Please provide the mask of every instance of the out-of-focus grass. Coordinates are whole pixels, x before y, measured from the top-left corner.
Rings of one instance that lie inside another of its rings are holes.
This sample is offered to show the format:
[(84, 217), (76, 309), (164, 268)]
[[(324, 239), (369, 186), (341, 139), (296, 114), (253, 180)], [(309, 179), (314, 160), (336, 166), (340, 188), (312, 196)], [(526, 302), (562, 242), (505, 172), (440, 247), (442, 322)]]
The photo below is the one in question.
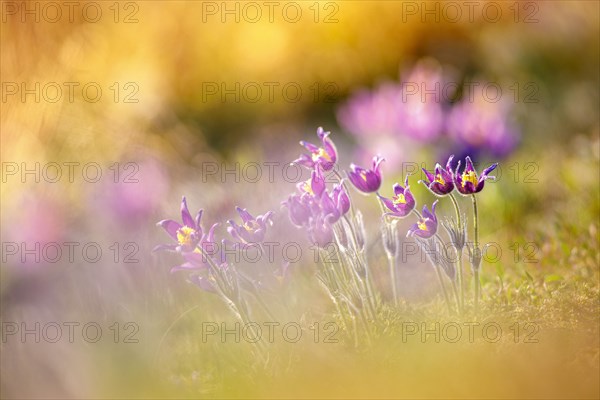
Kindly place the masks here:
[[(303, 340), (289, 344), (276, 334), (274, 343), (269, 346), (269, 362), (259, 362), (251, 343), (235, 343), (231, 334), (223, 343), (217, 335), (202, 343), (203, 321), (225, 322), (230, 329), (234, 323), (224, 306), (204, 293), (196, 293), (201, 303), (192, 301), (186, 307), (202, 304), (180, 319), (168, 333), (157, 358), (162, 384), (169, 388), (169, 396), (219, 398), (563, 398), (597, 398), (600, 393), (599, 367), (600, 305), (598, 234), (598, 182), (590, 178), (599, 165), (593, 142), (578, 160), (570, 158), (564, 153), (548, 151), (540, 156), (539, 182), (531, 187), (501, 180), (480, 195), (486, 230), (498, 223), (494, 217), (519, 213), (509, 225), (500, 228), (499, 233), (522, 245), (529, 242), (536, 245), (527, 258), (522, 255), (515, 261), (507, 243), (501, 247), (508, 254), (497, 263), (483, 264), (483, 300), (479, 312), (473, 312), (472, 303), (464, 316), (448, 315), (439, 297), (423, 301), (404, 301), (396, 308), (386, 305), (380, 309), (377, 333), (369, 340), (363, 336), (358, 347), (340, 331), (336, 343), (314, 343), (310, 324), (335, 320), (331, 314), (314, 314), (315, 309), (333, 310), (316, 290), (309, 293), (312, 272), (304, 270), (302, 282), (292, 283), (287, 291), (300, 293), (307, 313), (287, 316), (289, 321), (304, 321)], [(422, 340), (420, 334), (403, 336), (412, 322), (433, 329), (435, 324), (457, 323), (463, 327), (463, 338), (455, 344), (442, 338), (438, 344), (431, 333)], [(467, 339), (465, 323), (498, 324), (503, 332), (498, 342), (490, 343), (475, 326), (473, 343)], [(558, 189), (561, 185), (569, 186), (569, 175), (586, 181), (585, 191)], [(513, 205), (510, 209), (493, 210), (508, 197)], [(502, 195), (507, 186), (513, 187), (511, 194)], [(546, 201), (545, 207), (529, 202)], [(515, 323), (520, 327), (516, 336)]]

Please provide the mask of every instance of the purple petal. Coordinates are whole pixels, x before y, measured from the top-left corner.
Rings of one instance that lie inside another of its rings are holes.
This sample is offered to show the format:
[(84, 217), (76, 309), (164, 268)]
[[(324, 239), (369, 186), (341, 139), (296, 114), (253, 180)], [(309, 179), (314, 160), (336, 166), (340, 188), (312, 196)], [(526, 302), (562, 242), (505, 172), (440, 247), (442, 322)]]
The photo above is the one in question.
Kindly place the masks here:
[(183, 224), (187, 226), (192, 228), (196, 228), (194, 221), (190, 213), (188, 208), (187, 203), (185, 196), (182, 198), (181, 207), (181, 215)]
[(242, 219), (244, 223), (254, 220), (254, 217), (246, 210), (248, 209), (241, 209), (240, 207), (236, 207), (236, 209)]
[(318, 152), (319, 148), (319, 147), (309, 142), (301, 141), (299, 143), (312, 153)]
[(429, 182), (427, 183), (431, 183), (434, 182), (435, 178), (434, 174), (431, 173), (424, 168), (422, 168), (422, 170), (425, 174)]
[(157, 225), (162, 227), (173, 239), (177, 240), (177, 231), (183, 226), (177, 222), (173, 220), (161, 220)]
[(451, 164), (454, 158), (454, 155), (451, 155), (448, 159), (446, 165), (446, 170), (451, 173)]
[(484, 177), (488, 177), (486, 176), (495, 169), (498, 165), (498, 163), (494, 163), (489, 167), (485, 169), (484, 170), (481, 177), (485, 179)]
[(470, 157), (468, 155), (466, 158), (466, 163), (465, 172), (474, 171), (473, 163), (472, 162)]
[(152, 252), (165, 251), (176, 251), (178, 246), (173, 244), (160, 244), (162, 245), (158, 245), (153, 248)]
[(200, 210), (197, 214), (195, 220), (196, 225), (195, 227), (199, 235), (202, 236), (201, 221), (202, 216), (203, 214), (203, 210)]
[(405, 190), (402, 186), (397, 183), (396, 182), (393, 186), (393, 190), (395, 194), (395, 195), (404, 194), (404, 190)]

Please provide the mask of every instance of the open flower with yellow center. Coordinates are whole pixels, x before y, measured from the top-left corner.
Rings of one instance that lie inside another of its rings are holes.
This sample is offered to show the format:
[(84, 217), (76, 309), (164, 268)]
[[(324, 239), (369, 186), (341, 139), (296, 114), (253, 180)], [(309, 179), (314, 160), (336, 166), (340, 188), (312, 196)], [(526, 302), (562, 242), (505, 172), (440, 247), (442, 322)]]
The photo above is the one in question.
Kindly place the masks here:
[(241, 209), (240, 207), (236, 207), (236, 210), (242, 219), (242, 225), (239, 225), (232, 220), (227, 221), (230, 225), (227, 230), (233, 238), (239, 242), (246, 244), (253, 243), (258, 243), (263, 241), (267, 230), (267, 223), (272, 225), (272, 219), (273, 211), (268, 212), (255, 218), (245, 209)]
[(335, 145), (329, 138), (330, 132), (325, 132), (321, 126), (317, 130), (317, 134), (323, 143), (321, 147), (315, 145), (309, 142), (301, 141), (300, 144), (306, 148), (311, 154), (303, 154), (293, 162), (310, 168), (314, 168), (319, 165), (324, 171), (328, 171), (332, 170), (337, 160), (337, 151)]
[(474, 168), (470, 157), (466, 156), (465, 168), (463, 172), (459, 174), (460, 160), (454, 174), (454, 180), (458, 191), (464, 195), (468, 195), (480, 192), (483, 189), (485, 181), (489, 179), (494, 180), (495, 176), (488, 176), (488, 174), (496, 168), (498, 164), (495, 163), (483, 170), (481, 176), (478, 176)]
[(447, 161), (445, 169), (438, 162), (436, 165), (433, 173), (428, 171), (424, 168), (422, 169), (425, 175), (426, 179), (418, 182), (425, 184), (431, 192), (439, 196), (443, 196), (451, 193), (454, 188), (453, 175), (451, 167), (451, 163), (454, 157), (452, 154)]
[(185, 197), (183, 197), (181, 204), (181, 216), (183, 225), (173, 220), (164, 220), (157, 223), (178, 243), (175, 245), (163, 245), (156, 249), (180, 251), (192, 251), (202, 237), (202, 228), (200, 227), (200, 223), (203, 211), (201, 210), (198, 212), (195, 219), (190, 214)]
[(435, 209), (438, 202), (438, 199), (433, 203), (431, 213), (425, 204), (423, 207), (422, 212), (422, 216), (419, 221), (411, 226), (407, 232), (407, 236), (415, 235), (424, 238), (429, 238), (435, 235), (437, 231), (438, 223), (437, 217), (435, 213)]
[(208, 261), (206, 257), (211, 257), (215, 255), (215, 250), (218, 246), (214, 242), (214, 230), (220, 224), (214, 223), (209, 230), (208, 233), (204, 234), (201, 226), (202, 210), (198, 212), (195, 219), (190, 214), (185, 197), (183, 197), (181, 204), (181, 216), (183, 225), (173, 220), (163, 220), (158, 223), (177, 244), (164, 244), (155, 247), (154, 251), (165, 250), (179, 252), (187, 259), (185, 263), (172, 268), (170, 271), (199, 269), (206, 267)]
[(391, 212), (383, 214), (386, 216), (399, 217), (401, 218), (407, 216), (414, 208), (416, 203), (408, 184), (408, 175), (407, 175), (404, 182), (405, 186), (402, 186), (397, 183), (393, 185), (394, 195), (391, 199), (383, 197), (378, 194), (378, 196), (382, 202)]
[(381, 185), (382, 177), (380, 165), (384, 160), (381, 156), (374, 156), (371, 169), (366, 169), (351, 163), (350, 167), (351, 171), (348, 172), (348, 178), (353, 185), (360, 191), (364, 193), (370, 193), (378, 191)]

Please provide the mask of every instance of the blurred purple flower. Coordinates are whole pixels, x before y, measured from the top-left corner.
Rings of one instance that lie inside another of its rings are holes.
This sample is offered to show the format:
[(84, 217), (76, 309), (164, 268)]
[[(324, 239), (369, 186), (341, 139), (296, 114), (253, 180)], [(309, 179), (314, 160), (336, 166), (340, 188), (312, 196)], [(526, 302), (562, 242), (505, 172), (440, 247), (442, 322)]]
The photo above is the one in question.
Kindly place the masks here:
[(322, 248), (324, 248), (328, 245), (333, 242), (333, 231), (331, 223), (324, 215), (319, 215), (312, 219), (308, 228), (308, 232), (311, 242)]
[(312, 213), (311, 208), (310, 200), (309, 196), (302, 196), (298, 194), (293, 194), (289, 196), (287, 201), (282, 202), (282, 206), (283, 205), (288, 208), (289, 216), (291, 221), (295, 226), (299, 227), (303, 227), (308, 223)]
[(470, 157), (466, 156), (465, 168), (461, 175), (459, 174), (460, 164), (460, 159), (459, 161), (454, 176), (457, 189), (461, 194), (466, 195), (477, 193), (483, 189), (485, 180), (489, 179), (494, 180), (495, 176), (489, 176), (487, 175), (499, 165), (495, 163), (483, 170), (482, 174), (478, 177)]
[(439, 200), (437, 200), (433, 203), (431, 213), (425, 204), (423, 207), (422, 212), (422, 216), (418, 222), (410, 227), (407, 233), (407, 237), (408, 236), (416, 235), (422, 238), (429, 238), (435, 235), (437, 231), (438, 221), (435, 213), (435, 209), (437, 204)]
[(447, 119), (447, 129), (450, 137), (462, 145), (477, 149), (484, 149), (496, 157), (505, 157), (513, 151), (519, 140), (519, 132), (515, 124), (511, 122), (510, 117), (512, 106), (509, 101), (502, 99), (496, 102), (487, 101), (483, 96), (478, 96), (471, 99), (464, 99), (453, 107)]
[(350, 166), (351, 170), (348, 174), (348, 177), (351, 183), (360, 191), (364, 193), (369, 193), (376, 192), (381, 187), (382, 176), (380, 168), (380, 163), (385, 160), (379, 156), (375, 156), (372, 161), (372, 169), (365, 169), (354, 164)]
[(306, 148), (311, 154), (303, 154), (293, 162), (311, 168), (318, 166), (322, 167), (324, 171), (329, 171), (333, 168), (337, 160), (337, 151), (335, 145), (329, 138), (330, 132), (325, 132), (321, 126), (317, 130), (317, 134), (322, 143), (322, 147), (319, 147), (309, 142), (301, 141), (300, 144)]
[(416, 203), (408, 184), (408, 174), (405, 179), (405, 186), (403, 187), (397, 183), (393, 187), (395, 195), (390, 199), (378, 195), (383, 203), (391, 212), (383, 215), (397, 217), (406, 217), (414, 208)]
[(444, 81), (441, 68), (438, 63), (430, 60), (423, 60), (415, 65), (401, 84), (387, 82), (372, 91), (360, 90), (338, 109), (337, 115), (338, 121), (342, 127), (360, 140), (380, 136), (406, 137), (419, 142), (430, 142), (436, 139), (442, 134), (444, 122), (444, 114), (442, 103), (446, 102), (448, 95), (442, 91)]
[(443, 169), (439, 163), (436, 164), (434, 173), (432, 173), (423, 168), (422, 169), (426, 177), (427, 181), (422, 180), (421, 182), (427, 186), (430, 191), (439, 196), (443, 196), (452, 192), (454, 188), (452, 167), (451, 167), (454, 156), (452, 154), (447, 161), (446, 167)]
[(267, 223), (272, 226), (272, 218), (273, 212), (269, 211), (266, 213), (255, 218), (245, 209), (241, 209), (240, 207), (236, 207), (236, 209), (242, 219), (243, 223), (242, 225), (238, 225), (232, 219), (227, 222), (231, 225), (226, 229), (234, 239), (245, 244), (252, 243), (258, 243), (263, 241), (267, 230)]
[(124, 229), (145, 227), (149, 218), (152, 218), (159, 208), (161, 200), (167, 195), (169, 188), (169, 182), (168, 177), (162, 166), (156, 160), (148, 159), (137, 164), (137, 171), (134, 175), (125, 163), (123, 175), (117, 182), (107, 176), (97, 188), (92, 195), (95, 206), (103, 210), (103, 214), (107, 215)]

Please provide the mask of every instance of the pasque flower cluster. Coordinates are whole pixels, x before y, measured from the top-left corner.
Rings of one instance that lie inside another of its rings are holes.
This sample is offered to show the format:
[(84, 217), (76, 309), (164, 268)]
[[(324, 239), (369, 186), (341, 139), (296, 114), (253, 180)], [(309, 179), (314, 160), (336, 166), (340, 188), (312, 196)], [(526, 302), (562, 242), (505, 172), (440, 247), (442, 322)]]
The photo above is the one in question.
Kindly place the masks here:
[[(286, 209), (292, 225), (305, 231), (310, 242), (322, 249), (332, 243), (336, 244), (341, 260), (338, 264), (325, 263), (318, 277), (321, 284), (326, 289), (347, 329), (356, 329), (355, 321), (362, 321), (365, 332), (372, 330), (369, 321), (376, 321), (382, 297), (374, 288), (369, 265), (366, 244), (368, 239), (362, 215), (352, 203), (348, 182), (362, 195), (374, 195), (382, 210), (382, 242), (389, 261), (391, 285), (395, 304), (398, 300), (395, 273), (398, 262), (398, 220), (414, 214), (417, 220), (408, 229), (406, 235), (412, 237), (427, 252), (438, 276), (441, 289), (450, 310), (455, 309), (448, 294), (445, 281), (450, 280), (454, 293), (456, 308), (460, 313), (465, 308), (462, 255), (467, 239), (467, 221), (454, 194), (471, 197), (473, 204), (473, 246), (467, 247), (475, 282), (475, 308), (479, 297), (479, 271), (481, 259), (479, 247), (478, 219), (476, 194), (482, 191), (486, 181), (495, 178), (489, 175), (498, 165), (494, 163), (478, 174), (470, 157), (465, 157), (463, 170), (460, 160), (452, 170), (453, 155), (447, 161), (444, 167), (437, 163), (432, 171), (423, 168), (424, 179), (420, 181), (438, 198), (430, 207), (423, 205), (421, 213), (417, 209), (417, 202), (409, 184), (409, 176), (405, 177), (403, 185), (396, 183), (392, 186), (393, 195), (388, 198), (379, 194), (383, 181), (382, 167), (384, 159), (376, 155), (368, 169), (351, 163), (347, 171), (340, 170), (338, 162), (339, 155), (330, 133), (319, 127), (317, 131), (319, 145), (303, 141), (299, 142), (307, 151), (292, 162), (310, 170), (310, 179), (300, 183), (282, 204)], [(155, 250), (164, 250), (180, 254), (184, 262), (172, 268), (172, 272), (185, 270), (191, 273), (190, 280), (201, 288), (219, 294), (242, 321), (249, 321), (249, 303), (244, 296), (243, 283), (253, 283), (229, 261), (223, 249), (229, 244), (237, 247), (258, 246), (261, 250), (273, 220), (274, 211), (269, 211), (255, 217), (246, 208), (236, 207), (240, 220), (227, 220), (227, 228), (230, 238), (216, 239), (216, 231), (220, 223), (214, 223), (206, 232), (202, 226), (202, 209), (193, 219), (184, 196), (181, 203), (181, 222), (163, 220), (158, 223), (174, 242), (158, 246)], [(450, 198), (456, 211), (455, 218), (447, 218), (442, 224), (458, 254), (458, 262), (448, 261), (446, 244), (439, 228), (440, 221), (436, 209), (440, 200)], [(260, 299), (256, 284), (251, 287), (253, 297)], [(333, 184), (328, 184), (326, 177), (335, 177)]]

